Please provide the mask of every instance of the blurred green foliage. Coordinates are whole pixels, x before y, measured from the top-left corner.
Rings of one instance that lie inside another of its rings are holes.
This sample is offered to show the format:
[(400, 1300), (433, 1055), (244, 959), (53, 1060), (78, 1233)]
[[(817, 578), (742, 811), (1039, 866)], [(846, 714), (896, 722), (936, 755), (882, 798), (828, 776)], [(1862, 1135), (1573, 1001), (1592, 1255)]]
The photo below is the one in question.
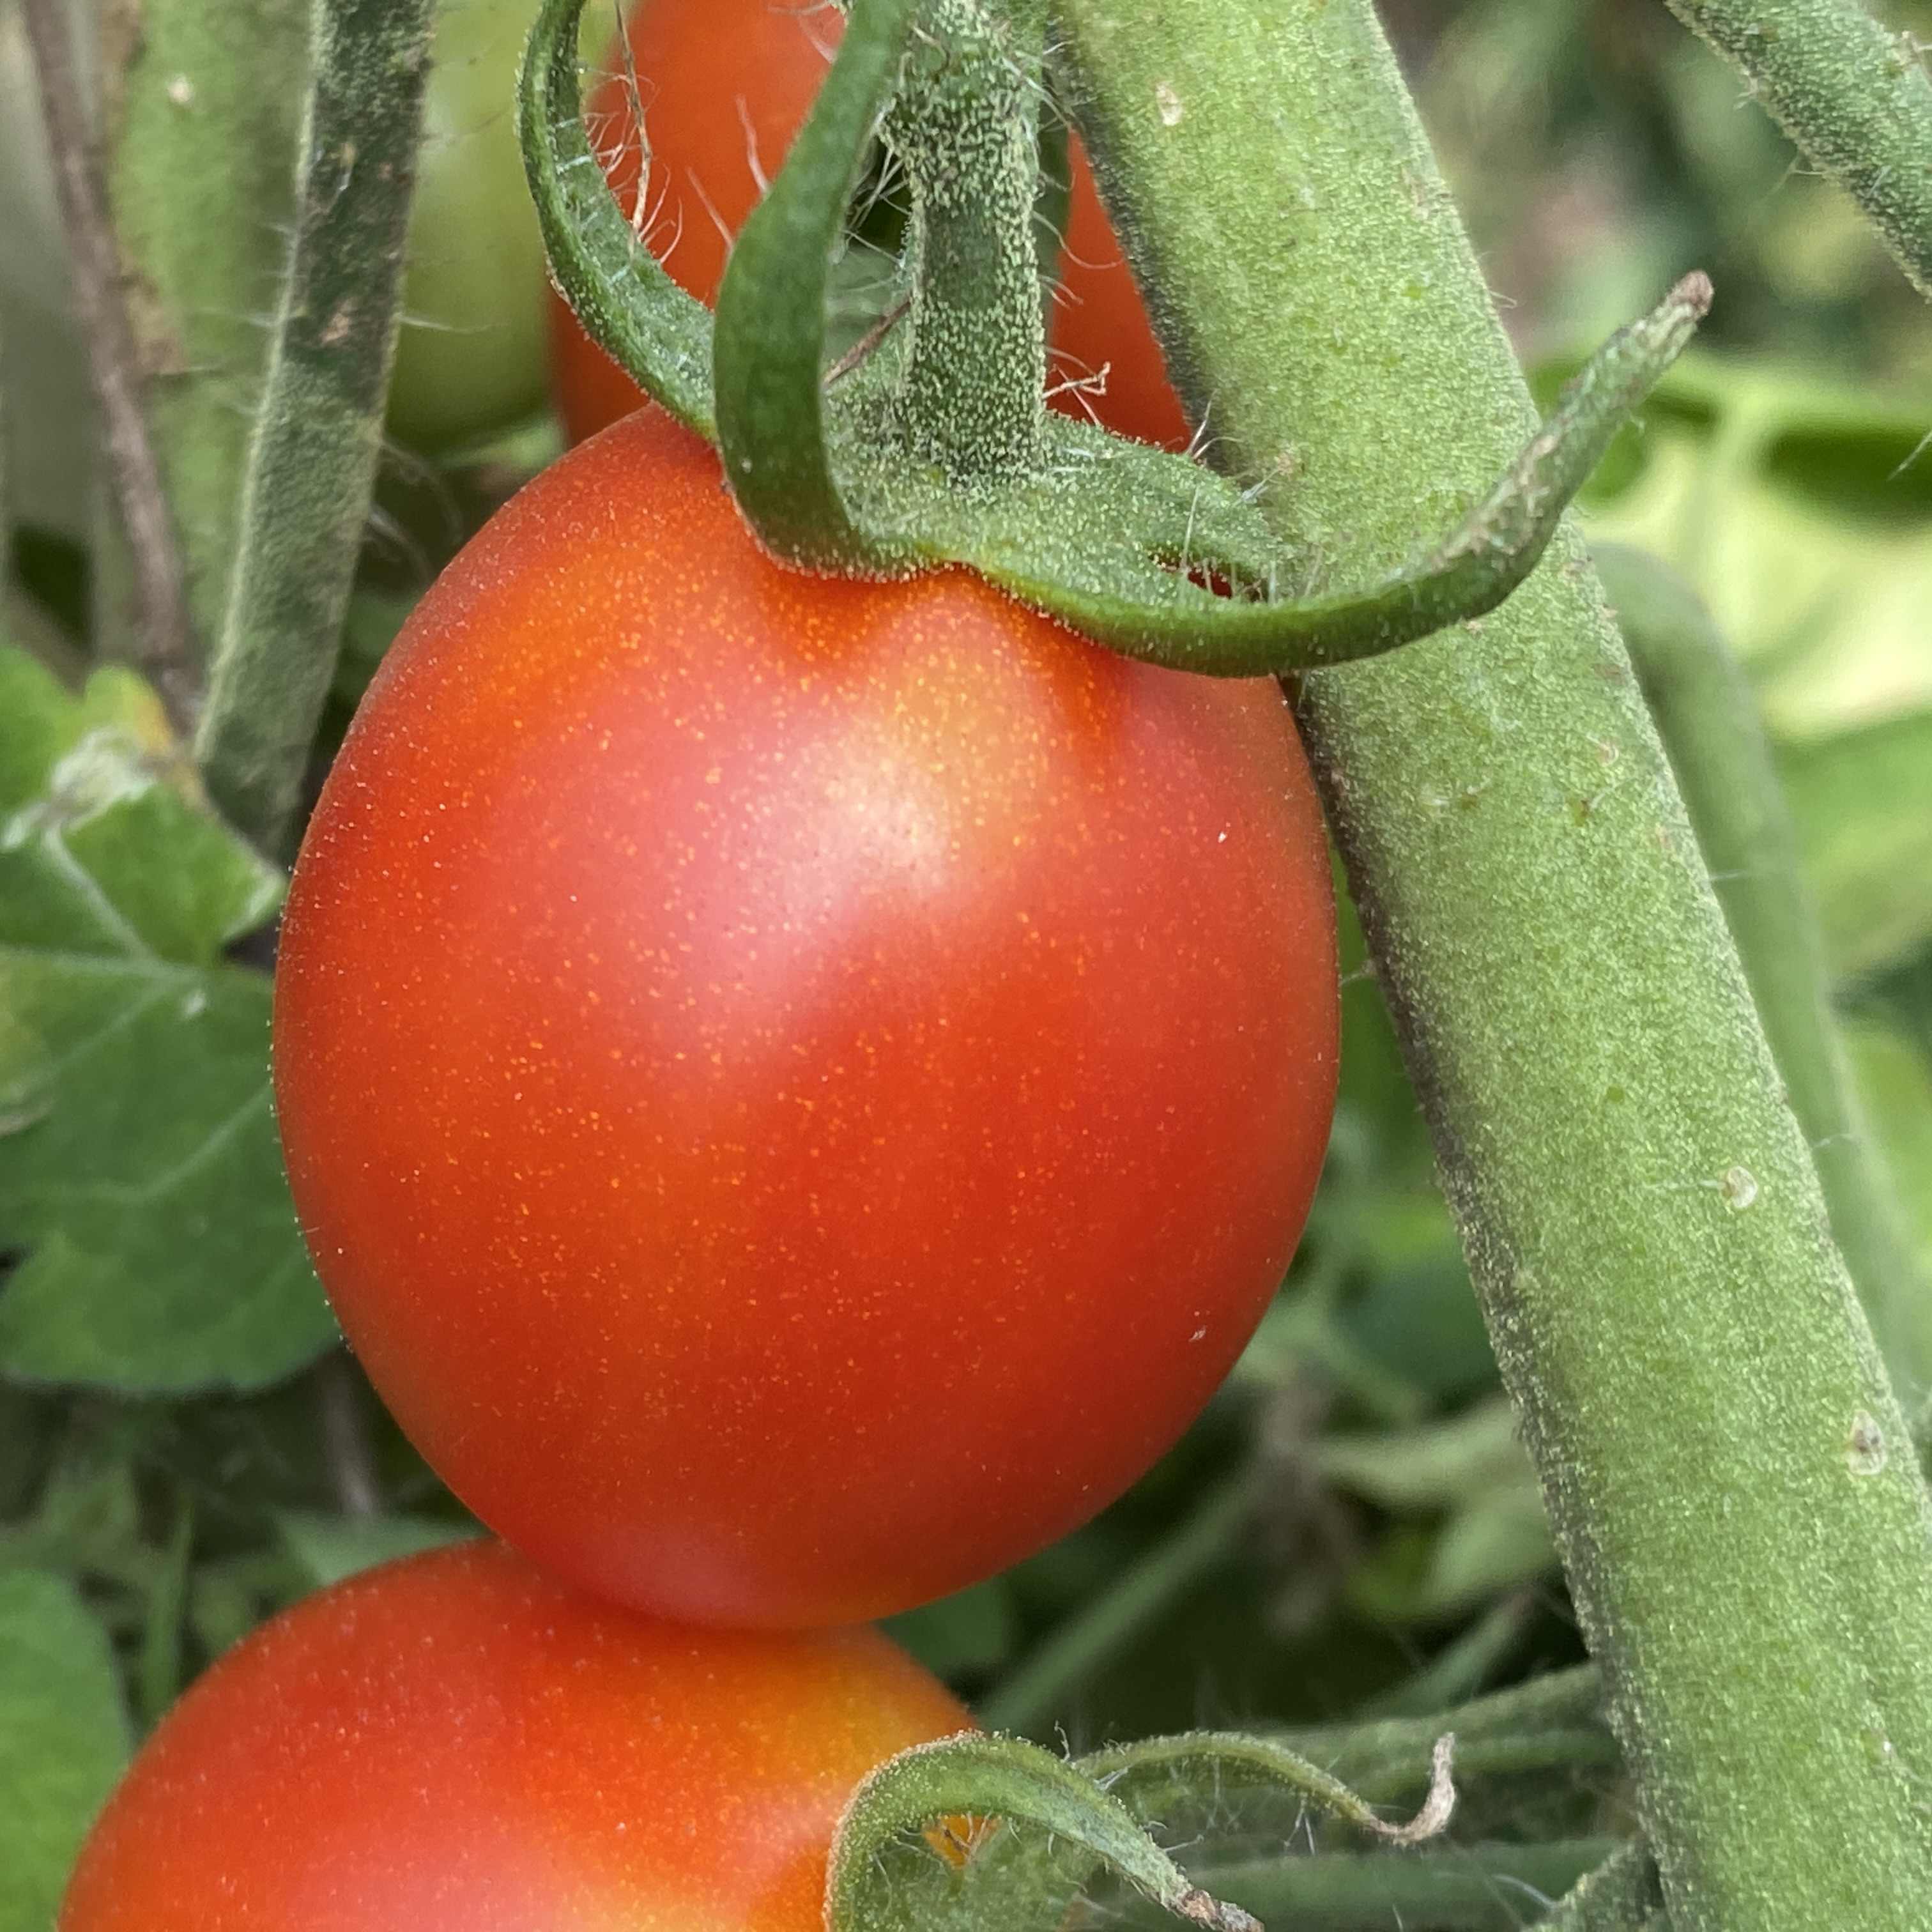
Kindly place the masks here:
[[(137, 1732), (205, 1663), (280, 1605), (368, 1563), (473, 1530), (339, 1354), (292, 1221), (267, 1107), (264, 1058), (276, 876), (210, 816), (138, 684), (100, 669), (79, 690), (92, 573), (82, 438), (34, 406), (12, 416), (0, 681), (0, 1929), (39, 1932), (77, 1835)], [(1838, 194), (1805, 172), (1724, 66), (1650, 0), (1392, 0), (1386, 10), (1520, 344), (1548, 379), (1693, 266), (1718, 284), (1707, 350), (1679, 368), (1588, 494), (1586, 529), (1662, 554), (1700, 590), (1751, 673), (1784, 770), (1866, 1096), (1932, 1273), (1932, 321)], [(1001, 1579), (896, 1621), (896, 1634), (962, 1689), (1039, 1738), (1093, 1742), (1208, 1722), (1306, 1726), (1359, 1714), (1426, 1712), (1582, 1654), (1381, 998), (1346, 918), (1343, 1089), (1323, 1192), (1282, 1296), (1228, 1388), (1174, 1454), (1099, 1520)], [(441, 460), (392, 451), (350, 618), (333, 734), (434, 571), (557, 443), (541, 413), (494, 445)], [(9, 399), (74, 393), (74, 332), (60, 311), (57, 241), (26, 154), (16, 19), (0, 2), (0, 376)], [(1572, 1840), (1624, 1827), (1616, 1777), (1599, 1763), (1472, 1808), (1481, 1832)], [(1886, 8), (1893, 24), (1932, 37), (1932, 0)], [(246, 370), (216, 368), (202, 393), (231, 398)], [(214, 336), (253, 344), (252, 321), (230, 312)]]

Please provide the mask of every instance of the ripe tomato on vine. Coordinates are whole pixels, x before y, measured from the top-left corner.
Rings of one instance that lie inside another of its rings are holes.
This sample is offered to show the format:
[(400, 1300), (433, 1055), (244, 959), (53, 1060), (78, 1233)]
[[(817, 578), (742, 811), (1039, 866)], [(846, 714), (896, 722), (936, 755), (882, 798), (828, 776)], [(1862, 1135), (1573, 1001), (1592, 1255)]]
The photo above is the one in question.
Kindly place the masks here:
[(935, 1678), (882, 1636), (866, 1630), (771, 1636), (700, 1630), (638, 1618), (578, 1597), (499, 1544), (472, 1544), (391, 1564), (304, 1599), (219, 1661), (167, 1715), (116, 1792), (80, 1854), (58, 1921), (59, 1932), (392, 1932), (406, 1926), (556, 1932), (594, 1925), (716, 1927), (734, 1932), (820, 1932), (826, 1856), (838, 1815), (855, 1785), (898, 1750), (968, 1727), (970, 1720)]
[[(706, 303), (714, 303), (730, 244), (812, 104), (843, 23), (838, 10), (768, 0), (648, 0), (631, 13), (627, 45), (614, 42), (586, 104), (588, 125), (616, 197), (680, 286)], [(1066, 244), (1049, 324), (1048, 376), (1052, 406), (1126, 436), (1175, 450), (1187, 448), (1190, 434), (1136, 287), (1105, 212), (1082, 144), (1071, 134)], [(642, 405), (643, 392), (587, 336), (553, 291), (550, 341), (555, 394), (570, 439), (578, 441)], [(640, 212), (640, 182), (645, 148), (652, 165)]]
[(1336, 1075), (1337, 994), (1329, 864), (1310, 777), (1279, 686), (1157, 670), (1088, 644), (958, 569), (890, 584), (807, 578), (772, 564), (740, 523), (712, 451), (654, 410), (580, 446), (498, 514), (418, 605), (370, 693), (326, 785), (296, 872), (280, 953), (274, 1024), (278, 1109), (298, 1214), (346, 1333), (400, 1422), (450, 1486), (496, 1530), (581, 1586), (655, 1612), (728, 1624), (814, 1625), (869, 1618), (938, 1596), (1000, 1569), (1090, 1517), (1174, 1441), (1222, 1380), (1282, 1276), (1322, 1163)]

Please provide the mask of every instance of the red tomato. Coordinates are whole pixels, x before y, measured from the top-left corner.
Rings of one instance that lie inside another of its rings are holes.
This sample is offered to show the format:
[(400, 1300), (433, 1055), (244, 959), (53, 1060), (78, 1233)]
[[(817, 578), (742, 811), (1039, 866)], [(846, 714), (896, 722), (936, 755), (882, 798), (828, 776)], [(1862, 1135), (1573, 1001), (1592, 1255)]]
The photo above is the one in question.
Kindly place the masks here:
[[(679, 285), (707, 303), (715, 302), (730, 240), (755, 205), (813, 100), (844, 23), (833, 7), (801, 8), (778, 0), (647, 0), (630, 15), (631, 59), (643, 100), (654, 172), (640, 228)], [(1066, 247), (1049, 352), (1054, 406), (1074, 416), (1091, 416), (1116, 432), (1179, 450), (1188, 446), (1189, 430), (1139, 297), (1100, 200), (1088, 162), (1074, 139)], [(552, 361), (560, 409), (572, 441), (580, 440), (641, 405), (642, 392), (584, 334), (555, 292), (551, 292)], [(640, 158), (634, 107), (621, 50), (614, 44), (586, 105), (586, 122), (619, 202), (635, 220)], [(1063, 386), (1106, 370), (1103, 394)]]
[(840, 1810), (866, 1773), (901, 1748), (968, 1727), (970, 1720), (936, 1680), (884, 1638), (865, 1629), (787, 1636), (704, 1631), (640, 1618), (576, 1596), (502, 1546), (476, 1544), (384, 1566), (308, 1598), (255, 1634), (194, 1686), (148, 1741), (84, 1846), (58, 1920), (59, 1932), (567, 1932), (617, 1926), (691, 1932), (821, 1932), (826, 1857)]
[(1226, 1374), (1282, 1275), (1322, 1163), (1336, 1070), (1337, 993), (1330, 876), (1311, 780), (1279, 688), (1150, 669), (1087, 644), (958, 570), (892, 584), (809, 578), (772, 565), (742, 526), (710, 449), (655, 410), (636, 413), (544, 472), (484, 528), (416, 608), (359, 713), (306, 837), (284, 926), (274, 1017), (279, 1114), (300, 1219), (344, 1329), (405, 1430), (471, 1508), (542, 1562), (616, 1600), (698, 1621), (782, 1626), (861, 1621), (940, 1595), (1007, 1565), (1090, 1516), (1172, 1443)]

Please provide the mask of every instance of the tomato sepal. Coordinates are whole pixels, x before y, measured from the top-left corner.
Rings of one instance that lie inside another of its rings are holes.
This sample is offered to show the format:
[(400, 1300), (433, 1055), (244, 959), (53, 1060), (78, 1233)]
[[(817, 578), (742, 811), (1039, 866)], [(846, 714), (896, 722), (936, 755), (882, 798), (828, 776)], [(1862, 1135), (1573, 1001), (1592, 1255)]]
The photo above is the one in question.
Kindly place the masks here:
[[(1454, 1808), (1451, 1735), (1436, 1741), (1424, 1804), (1408, 1820), (1388, 1821), (1350, 1787), (1277, 1741), (1241, 1734), (1197, 1732), (1111, 1748), (1072, 1762), (1019, 1738), (972, 1732), (911, 1747), (878, 1767), (856, 1789), (841, 1820), (826, 1875), (828, 1932), (902, 1932), (958, 1901), (931, 1896), (935, 1887), (977, 1893), (964, 1923), (1048, 1923), (1058, 1920), (1100, 1870), (1108, 1870), (1178, 1918), (1219, 1932), (1258, 1932), (1257, 1920), (1198, 1886), (1148, 1835), (1154, 1820), (1214, 1802), (1232, 1785), (1277, 1790), (1390, 1845), (1413, 1846), (1441, 1835)], [(884, 1856), (892, 1844), (912, 1833), (940, 1834), (951, 1856), (922, 1866), (927, 1886), (916, 1892)], [(989, 1894), (1005, 1910), (986, 1910)]]
[[(826, 82), (764, 200), (742, 229), (721, 289), (717, 322), (641, 249), (590, 153), (577, 95), (575, 29), (584, 0), (548, 0), (533, 31), (522, 88), (526, 154), (558, 280), (588, 331), (676, 417), (722, 447), (728, 483), (755, 536), (780, 562), (823, 574), (891, 578), (947, 564), (967, 565), (1024, 603), (1122, 654), (1172, 668), (1228, 677), (1290, 674), (1367, 658), (1481, 616), (1503, 602), (1539, 561), (1572, 497), (1708, 308), (1709, 282), (1693, 274), (1592, 358), (1496, 484), (1456, 527), (1376, 580), (1336, 591), (1315, 588), (1319, 560), (1282, 543), (1248, 492), (1190, 460), (1061, 417), (1040, 425), (1037, 462), (1012, 460), (964, 478), (944, 456), (951, 445), (914, 395), (922, 287), (894, 308), (857, 356), (824, 370), (826, 304), (846, 205), (926, 0), (856, 0)], [(1034, 260), (1033, 182), (1022, 212), (1013, 202), (1013, 246)], [(964, 0), (949, 0), (949, 29), (992, 16)], [(902, 92), (888, 134), (907, 118)]]
[[(740, 231), (720, 286), (712, 342), (716, 434), (729, 488), (760, 543), (778, 560), (800, 568), (862, 576), (906, 575), (934, 553), (916, 540), (916, 519), (906, 520), (911, 541), (854, 517), (840, 484), (837, 455), (856, 454), (846, 421), (833, 434), (823, 366), (828, 286), (848, 202), (910, 42), (918, 0), (873, 0), (854, 9), (825, 82), (770, 188)], [(886, 365), (875, 361), (860, 388), (875, 391)]]
[(610, 193), (588, 140), (578, 67), (578, 29), (586, 0), (545, 0), (532, 28), (517, 88), (519, 136), (553, 280), (586, 332), (679, 422), (715, 443), (717, 440), (711, 377), (711, 316), (705, 305), (679, 287), (641, 242)]

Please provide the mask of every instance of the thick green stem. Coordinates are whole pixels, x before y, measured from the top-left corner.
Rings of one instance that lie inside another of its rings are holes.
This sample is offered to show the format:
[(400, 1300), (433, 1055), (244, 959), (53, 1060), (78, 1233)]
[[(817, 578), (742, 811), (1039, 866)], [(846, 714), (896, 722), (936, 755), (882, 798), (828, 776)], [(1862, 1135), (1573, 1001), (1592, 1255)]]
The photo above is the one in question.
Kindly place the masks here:
[(296, 804), (313, 738), (328, 689), (380, 455), (383, 408), (399, 322), (404, 243), (418, 150), (435, 0), (314, 0), (313, 82), (304, 127), (296, 234), (248, 464), (239, 542), (196, 750), (212, 796), (236, 825), (267, 848), (279, 842)]
[(26, 0), (25, 20), (34, 55), (57, 197), (67, 234), (75, 302), (86, 341), (91, 376), (100, 409), (104, 440), (120, 518), (130, 550), (139, 610), (136, 656), (152, 676), (178, 729), (190, 722), (195, 689), (187, 586), (181, 548), (140, 400), (139, 358), (125, 304), (104, 186), (79, 84), (70, 14), (60, 0)]
[[(1688, 819), (1586, 556), (1570, 528), (1510, 602), (1480, 623), (1376, 662), (1306, 680), (1300, 715), (1490, 1322), (1680, 1932), (1808, 1932), (1829, 1924), (1907, 1932), (1932, 1898), (1932, 1508), (1876, 1349), (1830, 1234), (1808, 1149), (1790, 1112)], [(1060, 21), (1095, 163), (1142, 279), (1159, 286), (1171, 361), (1218, 430), (1217, 452), (1350, 577), (1399, 557), (1414, 525), (1464, 505), (1529, 421), (1525, 391), (1369, 0), (1288, 7), (1262, 0), (1060, 0)]]
[(1836, 1240), (1865, 1306), (1896, 1387), (1912, 1406), (1932, 1390), (1932, 1295), (1907, 1242), (1898, 1204), (1854, 1084), (1832, 1008), (1831, 980), (1816, 922), (1800, 874), (1797, 836), (1749, 685), (1696, 595), (1660, 562), (1640, 553), (1604, 547), (1596, 558), (1684, 797), (1792, 1106), (1810, 1147)]
[[(143, 407), (184, 559), (190, 632), (200, 659), (219, 634), (236, 558), (251, 423), (271, 346), (262, 324), (287, 263), (301, 112), (308, 73), (304, 0), (252, 0), (245, 6), (214, 6), (207, 0), (110, 0), (100, 9), (108, 188), (123, 287), (135, 334)], [(100, 638), (113, 648), (129, 628), (119, 583), (138, 553), (138, 535), (125, 518), (110, 523), (96, 546), (97, 614)]]
[(1044, 0), (1025, 0), (994, 12), (979, 0), (929, 0), (886, 132), (912, 184), (910, 346), (898, 403), (900, 422), (913, 452), (960, 480), (1030, 468), (1040, 458), (1046, 363), (1040, 267), (1036, 253), (1036, 162)]
[(1910, 34), (1889, 32), (1858, 0), (1666, 0), (1673, 12), (1742, 70), (1751, 89), (1809, 160), (1853, 195), (1918, 289), (1932, 297), (1932, 87), (1921, 48)]

